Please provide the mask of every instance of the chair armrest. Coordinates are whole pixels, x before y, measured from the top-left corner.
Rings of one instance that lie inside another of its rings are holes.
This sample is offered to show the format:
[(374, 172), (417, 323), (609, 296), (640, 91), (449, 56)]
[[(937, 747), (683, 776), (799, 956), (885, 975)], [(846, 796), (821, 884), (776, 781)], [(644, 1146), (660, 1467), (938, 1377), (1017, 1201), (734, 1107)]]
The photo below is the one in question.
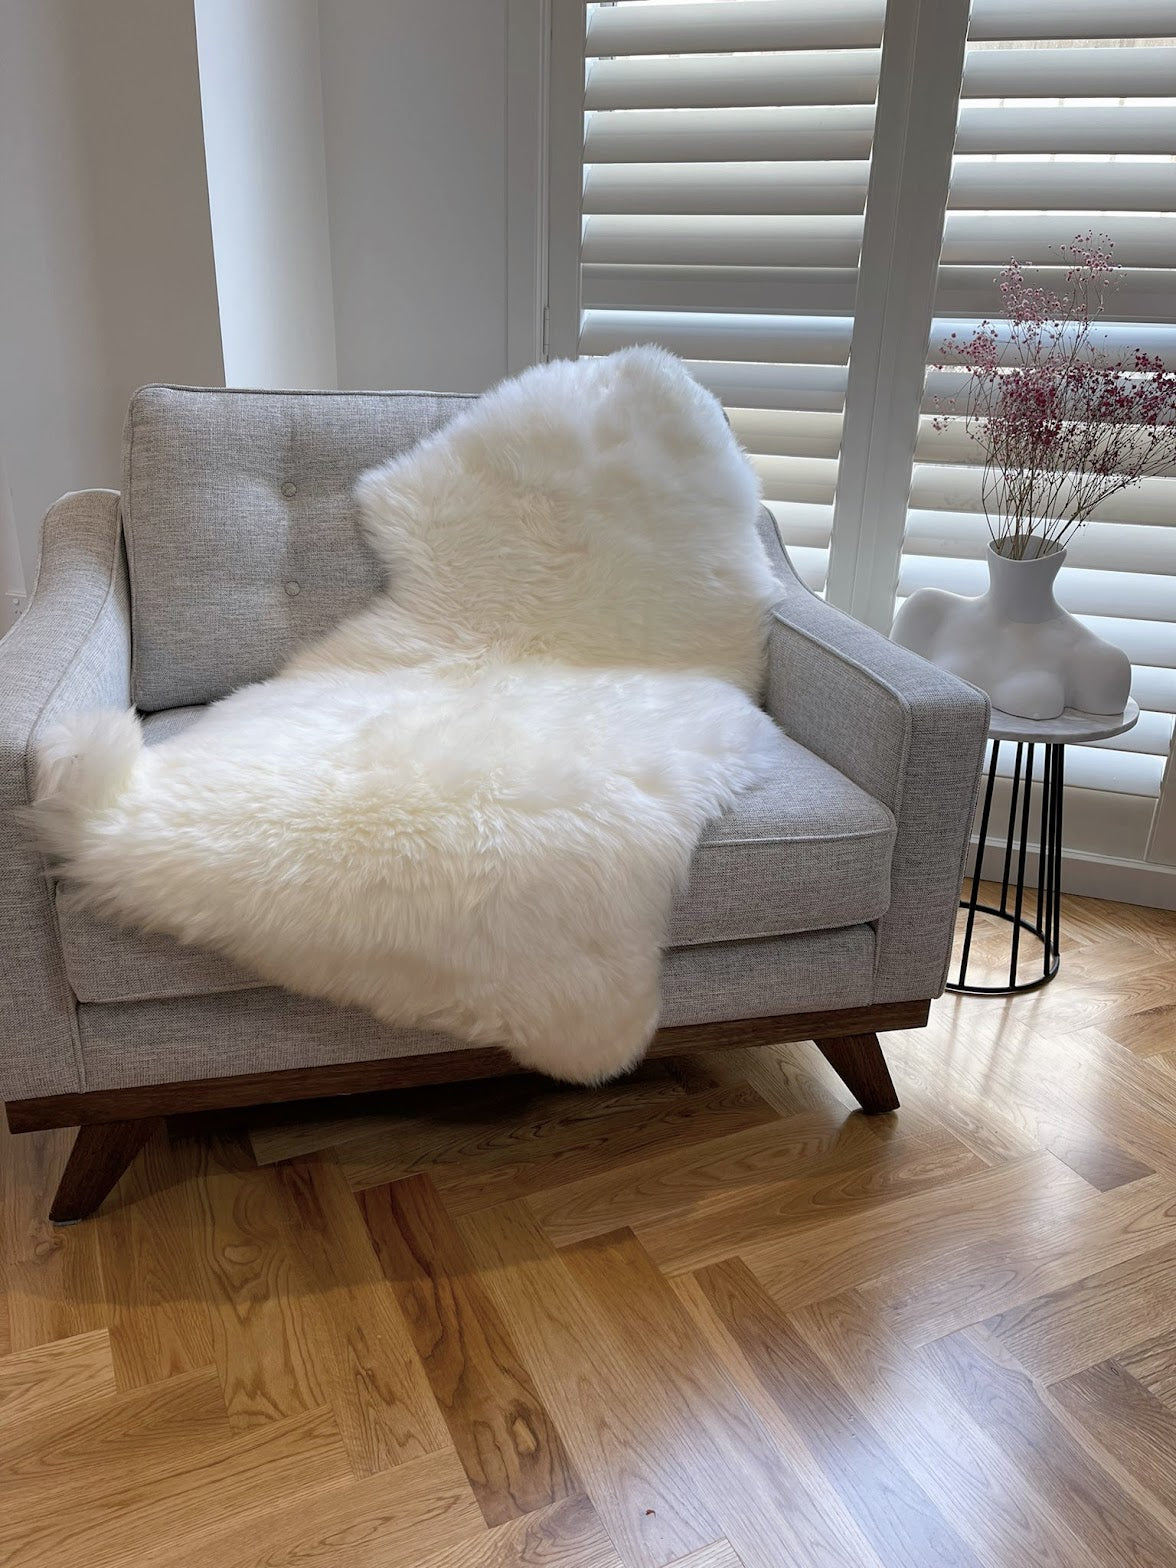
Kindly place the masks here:
[(765, 706), (785, 731), (891, 809), (897, 821), (889, 910), (878, 925), (874, 1002), (923, 999), (939, 995), (945, 983), (967, 846), (970, 836), (989, 720), (989, 703), (986, 695), (820, 600), (799, 582), (790, 566), (781, 576), (781, 598), (772, 611)]
[(118, 492), (101, 490), (71, 493), (54, 504), (44, 521), (37, 584), (25, 612), (0, 643), (0, 948), (5, 980), (0, 989), (0, 1099), (84, 1089), (76, 1037), (75, 1002), (65, 976), (50, 885), (41, 856), (17, 811), (30, 802), (33, 788), (33, 746), (42, 727), (66, 712), (91, 708), (130, 706), (130, 629), (127, 579), (121, 541)]

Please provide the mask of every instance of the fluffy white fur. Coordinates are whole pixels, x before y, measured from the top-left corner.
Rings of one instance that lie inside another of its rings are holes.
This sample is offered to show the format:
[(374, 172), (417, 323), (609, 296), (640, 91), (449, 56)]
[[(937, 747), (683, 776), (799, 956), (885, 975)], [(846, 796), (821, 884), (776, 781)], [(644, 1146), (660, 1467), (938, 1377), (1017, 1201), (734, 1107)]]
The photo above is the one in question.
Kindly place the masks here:
[(297, 991), (364, 1006), (384, 1021), (443, 1029), (472, 1042), (503, 1042), (522, 1064), (571, 1081), (599, 1081), (638, 1059), (658, 1021), (660, 953), (669, 909), (703, 825), (779, 760), (777, 731), (756, 706), (772, 578), (755, 531), (759, 487), (714, 401), (669, 354), (637, 348), (600, 360), (538, 366), (480, 400), (447, 428), (359, 482), (367, 538), (386, 568), (387, 585), (370, 606), (297, 655), (278, 676), (219, 701), (186, 734), (146, 750), (134, 714), (102, 712), (70, 719), (47, 737), (40, 753), (38, 824), (80, 901), (108, 917), (224, 953), (261, 976)]

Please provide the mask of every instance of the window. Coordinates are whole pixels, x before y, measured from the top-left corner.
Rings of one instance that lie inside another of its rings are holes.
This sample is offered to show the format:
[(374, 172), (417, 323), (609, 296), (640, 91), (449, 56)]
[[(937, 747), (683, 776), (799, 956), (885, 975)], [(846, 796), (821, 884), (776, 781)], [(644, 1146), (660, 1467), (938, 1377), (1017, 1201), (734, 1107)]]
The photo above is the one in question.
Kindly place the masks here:
[(636, 342), (656, 341), (682, 355), (723, 402), (763, 481), (765, 494), (798, 569), (818, 592), (825, 586), (871, 144), (884, 6), (880, 3), (802, 3), (798, 0), (739, 0), (735, 3), (629, 3), (589, 8), (586, 45), (580, 353), (599, 354)]
[[(901, 597), (925, 584), (978, 593), (986, 582), (978, 452), (957, 425), (932, 429), (935, 400), (961, 384), (960, 375), (933, 369), (946, 334), (1000, 313), (995, 274), (1013, 255), (1048, 276), (1050, 249), (1090, 229), (1110, 233), (1128, 277), (1106, 313), (1109, 339), (1176, 357), (1176, 32), (1170, 0), (972, 0), (891, 9), (878, 0), (629, 0), (596, 6), (553, 0), (566, 29), (575, 10), (575, 128), (583, 208), (575, 213), (575, 286), (562, 291), (576, 320), (557, 345), (589, 355), (648, 340), (677, 351), (722, 400), (755, 465), (792, 560), (813, 588), (885, 630)], [(1057, 589), (1064, 604), (1130, 653), (1143, 718), (1131, 734), (1070, 755), (1070, 847), (1121, 861), (1176, 864), (1176, 780), (1164, 787), (1176, 710), (1176, 473), (1113, 497), (1073, 544)], [(1095, 880), (1094, 889), (1131, 897), (1132, 888)]]
[[(1173, 8), (1165, 3), (1108, 6), (1095, 21), (1070, 6), (976, 2), (969, 33), (937, 288), (930, 357), (953, 328), (965, 333), (978, 318), (1000, 315), (994, 272), (1011, 257), (1045, 263), (1060, 245), (1089, 230), (1111, 234), (1125, 283), (1108, 301), (1104, 337), (1110, 346), (1137, 346), (1172, 358), (1176, 343), (1176, 38), (1153, 36), (1173, 29)], [(1066, 773), (1072, 785), (1101, 793), (1079, 802), (1075, 826), (1092, 846), (1130, 858), (1143, 857), (1172, 739), (1176, 684), (1176, 485), (1176, 476), (1150, 478), (1110, 499), (1074, 539), (1056, 589), (1062, 603), (1131, 656), (1141, 720), (1127, 735), (1070, 752)], [(983, 591), (987, 532), (980, 501), (978, 451), (956, 422), (937, 432), (930, 421), (933, 395), (954, 390), (952, 373), (931, 371), (918, 435), (898, 590), (900, 597), (927, 583), (967, 594)], [(1046, 286), (1062, 286), (1065, 269), (1038, 264), (1028, 274)], [(1132, 36), (1074, 37), (1077, 26), (1107, 34), (1134, 27)]]

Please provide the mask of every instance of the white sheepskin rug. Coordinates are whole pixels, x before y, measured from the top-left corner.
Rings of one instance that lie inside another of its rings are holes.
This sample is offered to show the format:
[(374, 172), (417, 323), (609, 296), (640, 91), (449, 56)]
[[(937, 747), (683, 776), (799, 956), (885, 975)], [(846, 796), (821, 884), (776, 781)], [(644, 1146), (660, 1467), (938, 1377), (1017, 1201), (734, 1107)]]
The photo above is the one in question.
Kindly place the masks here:
[(506, 1047), (521, 1064), (576, 1083), (602, 1080), (635, 1064), (658, 1023), (660, 957), (671, 904), (703, 825), (780, 762), (778, 732), (756, 705), (773, 579), (756, 532), (759, 487), (716, 402), (670, 354), (638, 348), (600, 359), (535, 367), (483, 397), (441, 431), (358, 483), (367, 539), (386, 571), (386, 586), (370, 606), (297, 655), (277, 676), (224, 698), (179, 737), (145, 749), (136, 715), (109, 711), (71, 718), (47, 736), (39, 754), (38, 826), (76, 900), (109, 918), (218, 952), (289, 990), (362, 1006), (391, 1025), (418, 1025)]

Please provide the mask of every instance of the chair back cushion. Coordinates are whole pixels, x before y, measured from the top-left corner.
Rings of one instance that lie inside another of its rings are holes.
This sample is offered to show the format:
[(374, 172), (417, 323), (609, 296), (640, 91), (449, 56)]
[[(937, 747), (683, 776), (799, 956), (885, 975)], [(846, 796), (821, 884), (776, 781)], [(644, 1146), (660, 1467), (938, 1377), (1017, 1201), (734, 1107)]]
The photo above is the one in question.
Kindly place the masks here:
[(468, 402), (467, 397), (410, 392), (275, 392), (156, 386), (143, 387), (132, 399), (124, 433), (122, 512), (131, 579), (134, 701), (145, 712), (207, 702), (274, 673), (298, 645), (318, 637), (368, 599), (380, 584), (377, 564), (358, 534), (352, 488), (360, 473), (399, 454), (446, 423)]

